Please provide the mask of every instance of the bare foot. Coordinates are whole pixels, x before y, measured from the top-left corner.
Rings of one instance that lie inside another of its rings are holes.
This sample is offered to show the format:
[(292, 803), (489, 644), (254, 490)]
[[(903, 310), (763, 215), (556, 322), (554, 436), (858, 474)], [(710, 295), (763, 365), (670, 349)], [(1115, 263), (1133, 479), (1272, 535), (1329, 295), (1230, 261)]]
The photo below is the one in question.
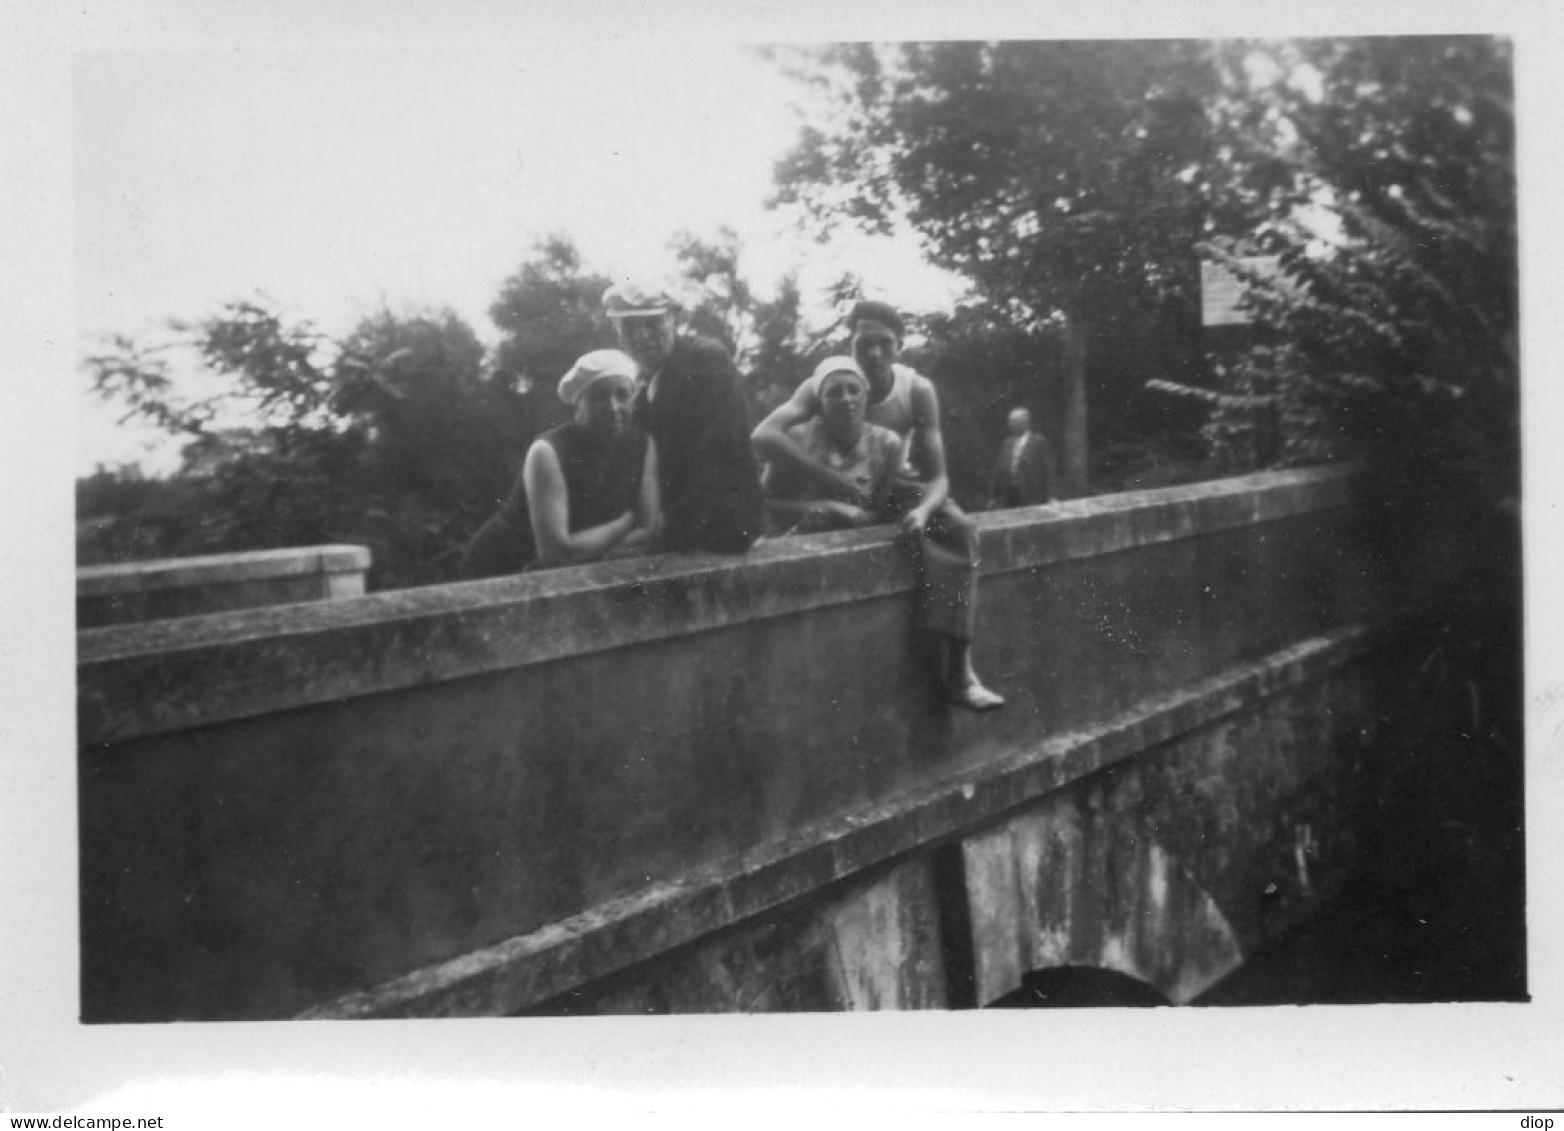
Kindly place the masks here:
[(1006, 705), (1003, 697), (988, 689), (974, 678), (962, 684), (947, 685), (945, 692), (945, 700), (950, 704), (963, 709), (975, 712), (983, 712), (998, 709)]

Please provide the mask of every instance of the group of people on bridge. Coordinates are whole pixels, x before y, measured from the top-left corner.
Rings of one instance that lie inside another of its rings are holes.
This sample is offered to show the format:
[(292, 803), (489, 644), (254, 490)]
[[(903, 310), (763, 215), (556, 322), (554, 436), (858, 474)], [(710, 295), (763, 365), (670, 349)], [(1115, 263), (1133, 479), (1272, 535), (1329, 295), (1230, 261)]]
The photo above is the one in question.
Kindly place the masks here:
[[(579, 358), (558, 384), (559, 397), (572, 408), (572, 419), (540, 435), (528, 450), (517, 485), (467, 548), (461, 572), (469, 579), (655, 552), (746, 553), (760, 538), (895, 523), (914, 560), (918, 580), (916, 624), (936, 647), (939, 684), (946, 702), (971, 711), (996, 710), (1005, 700), (981, 682), (971, 660), (980, 541), (971, 521), (951, 497), (935, 387), (927, 378), (897, 361), (905, 335), (902, 318), (889, 304), (860, 300), (848, 314), (849, 352), (823, 360), (790, 397), (750, 430), (733, 359), (718, 342), (679, 332), (676, 302), (662, 290), (631, 282), (610, 287), (602, 300), (623, 349), (597, 349)], [(1010, 415), (1011, 434), (1001, 449), (989, 501), (993, 507), (1057, 499), (1052, 457), (1020, 408)]]

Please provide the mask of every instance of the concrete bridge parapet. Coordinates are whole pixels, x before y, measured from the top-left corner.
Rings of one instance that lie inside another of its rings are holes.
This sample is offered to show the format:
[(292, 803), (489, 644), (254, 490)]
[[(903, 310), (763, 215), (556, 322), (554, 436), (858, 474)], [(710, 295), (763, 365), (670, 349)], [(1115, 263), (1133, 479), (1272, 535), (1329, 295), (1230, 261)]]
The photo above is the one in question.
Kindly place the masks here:
[(1325, 468), (983, 515), (979, 663), (1011, 704), (991, 717), (953, 713), (928, 694), (910, 626), (911, 569), (885, 529), (775, 541), (739, 559), (670, 556), (328, 602), (83, 631), (78, 638), (84, 1015), (89, 1020), (520, 1013), (529, 1010), (888, 1008), (984, 1004), (1039, 964), (1088, 962), (1125, 971), (1184, 1001), (1310, 905), (1351, 850), (1340, 819), (1387, 640), (1377, 564), (1358, 542), (1353, 472)]

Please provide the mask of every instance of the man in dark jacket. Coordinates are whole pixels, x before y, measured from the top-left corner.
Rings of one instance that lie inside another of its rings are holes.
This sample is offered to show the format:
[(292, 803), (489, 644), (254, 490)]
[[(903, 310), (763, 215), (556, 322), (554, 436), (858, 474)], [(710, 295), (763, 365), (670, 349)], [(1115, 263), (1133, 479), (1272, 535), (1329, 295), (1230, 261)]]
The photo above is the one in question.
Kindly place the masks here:
[(1045, 437), (1032, 429), (1030, 411), (1019, 406), (1011, 411), (1008, 418), (1009, 434), (1001, 445), (992, 480), (989, 501), (989, 508), (1026, 506), (1057, 501), (1056, 473), (1052, 452)]
[(733, 554), (746, 552), (763, 530), (763, 509), (758, 470), (749, 441), (749, 429), (734, 362), (719, 342), (679, 333), (676, 322), (677, 303), (664, 291), (631, 282), (610, 287), (602, 299), (624, 349), (638, 364), (640, 379), (632, 422), (651, 435), (657, 447), (664, 528), (657, 548), (670, 551), (702, 551)]

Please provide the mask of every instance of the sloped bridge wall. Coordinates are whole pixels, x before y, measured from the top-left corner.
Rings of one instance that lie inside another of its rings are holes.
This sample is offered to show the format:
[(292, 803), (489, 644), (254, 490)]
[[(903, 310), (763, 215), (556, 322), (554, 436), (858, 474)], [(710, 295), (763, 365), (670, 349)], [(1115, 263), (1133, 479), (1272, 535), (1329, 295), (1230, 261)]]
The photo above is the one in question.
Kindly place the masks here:
[(1079, 964), (1133, 975), (1171, 1001), (1187, 1001), (1319, 903), (1350, 858), (1354, 769), (1381, 708), (1379, 682), (1394, 643), (1349, 470), (1276, 473), (983, 515), (978, 666), (1010, 705), (978, 717), (939, 704), (911, 628), (912, 568), (887, 528), (776, 541), (740, 558), (666, 556), (454, 585), (80, 632), (78, 641), (82, 1014), (87, 1021), (659, 1011), (954, 1007), (992, 1003), (1038, 969)]
[(238, 609), (363, 595), (371, 556), (368, 548), (352, 545), (323, 545), (140, 562), (78, 567), (76, 578), (76, 622), (78, 628), (208, 614)]

